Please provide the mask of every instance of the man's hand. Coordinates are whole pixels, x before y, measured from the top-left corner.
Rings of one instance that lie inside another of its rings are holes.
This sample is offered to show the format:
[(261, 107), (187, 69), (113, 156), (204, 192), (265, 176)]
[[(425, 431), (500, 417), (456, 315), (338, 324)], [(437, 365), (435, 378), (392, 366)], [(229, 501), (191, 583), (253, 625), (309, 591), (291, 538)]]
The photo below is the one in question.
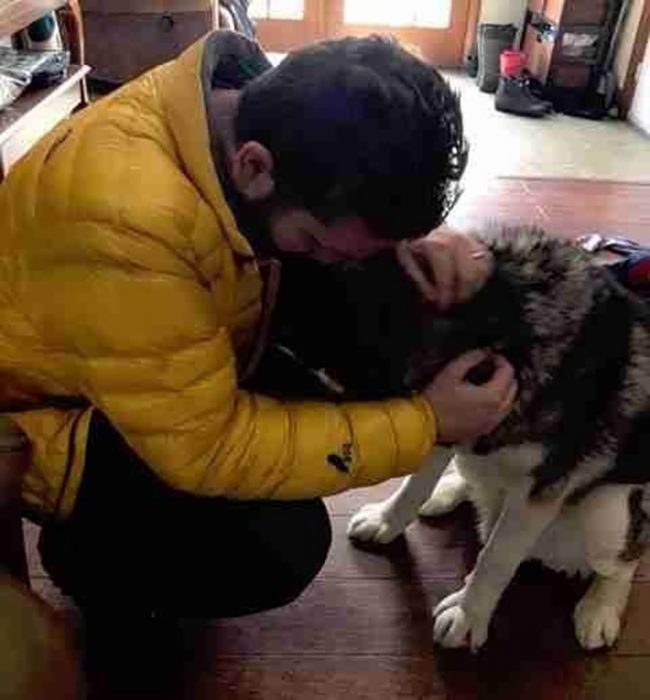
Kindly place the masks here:
[(491, 253), (481, 242), (472, 237), (447, 227), (441, 227), (426, 237), (413, 241), (404, 241), (397, 248), (398, 259), (407, 273), (414, 281), (420, 289), (425, 298), (434, 303), (443, 311), (454, 304), (466, 301), (483, 286), (492, 272), (493, 262)]
[[(424, 396), (430, 403), (437, 418), (438, 430), (438, 441), (445, 443), (472, 443), (481, 436), (491, 432), (509, 413), (517, 392), (517, 384), (512, 366), (501, 356), (491, 354), (482, 350), (475, 350), (461, 356), (447, 365), (436, 377), (430, 386), (424, 392)], [(487, 382), (477, 386), (467, 380), (467, 375), (470, 370), (490, 357), (494, 363), (494, 372)]]

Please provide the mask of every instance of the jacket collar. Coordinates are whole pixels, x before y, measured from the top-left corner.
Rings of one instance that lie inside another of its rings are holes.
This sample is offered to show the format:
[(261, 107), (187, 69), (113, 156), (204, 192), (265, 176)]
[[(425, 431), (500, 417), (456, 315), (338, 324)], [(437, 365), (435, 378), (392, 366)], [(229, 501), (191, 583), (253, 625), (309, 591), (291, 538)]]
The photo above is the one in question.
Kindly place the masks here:
[(238, 227), (231, 209), (228, 205), (211, 148), (206, 98), (208, 91), (216, 87), (228, 87), (239, 89), (247, 82), (269, 68), (270, 64), (257, 44), (234, 32), (216, 31), (203, 38), (190, 47), (177, 59), (159, 69), (158, 77), (163, 108), (183, 164), (190, 178), (217, 215), (234, 252), (244, 257), (254, 257), (252, 248)]

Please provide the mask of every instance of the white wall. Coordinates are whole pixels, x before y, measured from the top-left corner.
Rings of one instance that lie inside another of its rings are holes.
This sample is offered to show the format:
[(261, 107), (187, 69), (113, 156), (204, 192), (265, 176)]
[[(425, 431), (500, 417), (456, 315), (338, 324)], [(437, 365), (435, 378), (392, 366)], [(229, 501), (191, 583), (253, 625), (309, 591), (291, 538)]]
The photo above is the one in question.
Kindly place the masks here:
[(639, 67), (640, 72), (631, 109), (629, 115), (630, 120), (650, 135), (650, 40), (645, 52), (643, 62)]
[(512, 23), (519, 27), (522, 25), (525, 15), (527, 0), (483, 0), (481, 10), (479, 22), (484, 23), (507, 24)]

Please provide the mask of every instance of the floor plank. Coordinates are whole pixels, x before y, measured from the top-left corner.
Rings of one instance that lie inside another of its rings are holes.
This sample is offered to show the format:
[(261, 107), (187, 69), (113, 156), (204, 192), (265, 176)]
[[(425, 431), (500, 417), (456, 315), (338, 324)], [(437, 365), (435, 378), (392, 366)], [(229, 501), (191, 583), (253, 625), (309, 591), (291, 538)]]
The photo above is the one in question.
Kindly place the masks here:
[(573, 237), (590, 232), (613, 232), (629, 236), (650, 244), (650, 185), (595, 182), (580, 180), (558, 180), (501, 178), (479, 186), (473, 184), (464, 194), (449, 217), (449, 223), (460, 228), (480, 228), (488, 222), (497, 221), (510, 224), (539, 225), (554, 233)]
[(373, 579), (369, 580), (316, 580), (298, 601), (281, 610), (271, 611), (254, 617), (215, 621), (206, 635), (206, 647), (212, 657), (278, 654), (299, 656), (364, 654), (400, 656), (433, 656), (430, 612), (432, 603), (453, 590), (456, 584), (449, 582), (412, 583), (391, 579)]
[(650, 670), (647, 656), (622, 657), (603, 654), (589, 658), (585, 664), (583, 696), (585, 700), (646, 700), (650, 695)]
[(368, 656), (326, 656), (297, 660), (288, 656), (269, 659), (223, 659), (213, 671), (200, 673), (191, 696), (197, 700), (211, 700), (215, 698), (226, 698), (234, 700), (254, 699), (293, 700), (317, 699), (392, 700), (418, 698), (424, 700), (442, 700), (448, 697), (433, 660)]
[[(249, 618), (215, 621), (205, 633), (209, 658), (222, 658), (226, 656), (261, 656), (277, 654), (294, 656), (357, 655), (423, 656), (431, 658), (438, 653), (433, 647), (431, 609), (443, 597), (460, 585), (462, 581), (403, 581), (391, 579), (338, 580), (318, 579), (299, 600), (284, 609)], [(525, 565), (506, 593), (495, 616), (487, 654), (505, 654), (513, 658), (573, 658), (578, 651), (572, 629), (571, 612), (585, 586), (531, 565)], [(642, 622), (631, 619), (621, 653), (645, 653), (646, 647), (641, 628)], [(647, 593), (644, 589), (637, 607), (644, 605)]]
[(393, 578), (405, 581), (426, 580), (457, 580), (469, 572), (477, 553), (477, 539), (474, 532), (472, 512), (468, 506), (459, 513), (435, 520), (418, 521), (409, 528), (405, 536), (386, 546), (370, 547), (353, 544), (346, 536), (348, 516), (331, 516), (334, 536), (330, 554), (320, 578), (362, 579), (379, 578)]

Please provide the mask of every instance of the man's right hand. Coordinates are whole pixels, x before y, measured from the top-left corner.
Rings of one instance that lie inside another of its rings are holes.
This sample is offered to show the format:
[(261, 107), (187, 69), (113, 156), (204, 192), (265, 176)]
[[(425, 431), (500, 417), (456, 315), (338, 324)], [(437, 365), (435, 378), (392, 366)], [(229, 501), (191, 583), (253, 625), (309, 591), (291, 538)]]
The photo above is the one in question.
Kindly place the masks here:
[[(448, 364), (425, 390), (424, 395), (431, 405), (437, 419), (438, 441), (446, 443), (472, 443), (480, 437), (494, 430), (510, 411), (517, 392), (517, 384), (512, 366), (501, 355), (494, 355), (482, 350), (474, 350), (463, 355)], [(490, 358), (494, 363), (494, 372), (487, 382), (477, 385), (470, 382), (467, 377), (469, 370)]]

